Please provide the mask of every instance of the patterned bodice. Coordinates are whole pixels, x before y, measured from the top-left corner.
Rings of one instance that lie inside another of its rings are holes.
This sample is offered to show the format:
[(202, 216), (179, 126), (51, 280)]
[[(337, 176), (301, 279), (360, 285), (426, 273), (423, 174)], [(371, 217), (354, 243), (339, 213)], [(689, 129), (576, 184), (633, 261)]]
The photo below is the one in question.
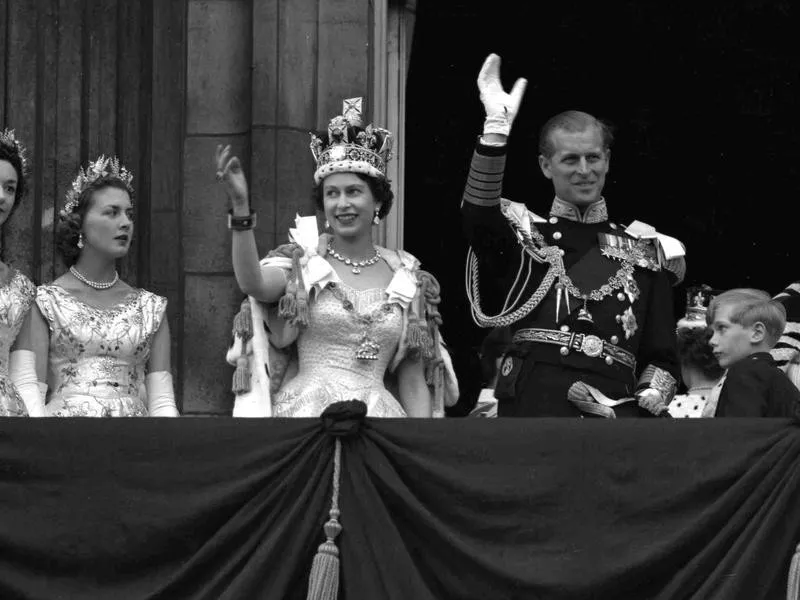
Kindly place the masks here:
[[(333, 284), (352, 305), (351, 311), (345, 308), (342, 301), (335, 296), (333, 288), (324, 290), (312, 305), (308, 327), (298, 338), (298, 354), (300, 370), (312, 365), (324, 365), (329, 375), (343, 381), (356, 380), (360, 383), (365, 380), (382, 385), (386, 370), (400, 340), (403, 317), (398, 305), (385, 303), (385, 289), (377, 288), (360, 291), (341, 283)], [(362, 360), (357, 358), (356, 353), (360, 347), (369, 352), (374, 353), (375, 359)], [(371, 350), (361, 344), (372, 342), (379, 347)]]
[(83, 302), (57, 285), (45, 285), (38, 288), (36, 302), (49, 326), (50, 334), (48, 374), (49, 389), (47, 411), (54, 416), (146, 416), (144, 385), (147, 364), (153, 338), (165, 315), (166, 299), (142, 289), (133, 289), (123, 302), (112, 308), (105, 309), (92, 306)]
[(377, 288), (360, 291), (338, 282), (323, 290), (311, 303), (309, 309), (309, 325), (301, 332), (297, 341), (298, 361), (298, 374), (282, 389), (274, 400), (276, 416), (318, 416), (327, 405), (337, 401), (359, 399), (367, 404), (370, 416), (406, 416), (398, 402), (384, 386), (384, 377), (401, 339), (404, 321), (402, 309), (395, 303), (387, 303), (385, 289)]
[(36, 289), (32, 282), (16, 269), (11, 269), (7, 282), (0, 287), (0, 376), (7, 376), (10, 349), (14, 342), (21, 328), (23, 321), (35, 298)]

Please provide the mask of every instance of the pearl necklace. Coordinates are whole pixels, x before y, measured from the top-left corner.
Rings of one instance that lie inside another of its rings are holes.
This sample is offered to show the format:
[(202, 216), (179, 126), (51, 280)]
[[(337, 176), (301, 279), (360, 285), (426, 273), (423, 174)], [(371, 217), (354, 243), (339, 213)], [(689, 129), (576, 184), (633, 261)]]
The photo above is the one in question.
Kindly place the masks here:
[(377, 249), (375, 249), (375, 255), (369, 259), (360, 261), (355, 261), (340, 254), (333, 249), (332, 242), (329, 242), (327, 249), (328, 253), (341, 262), (345, 263), (347, 265), (352, 267), (352, 273), (356, 274), (360, 274), (362, 268), (374, 265), (381, 259), (380, 255)]
[(108, 282), (96, 282), (88, 279), (76, 269), (74, 265), (69, 268), (69, 270), (78, 280), (90, 287), (100, 290), (108, 289), (114, 286), (119, 280), (118, 272), (115, 269), (115, 275), (112, 281)]

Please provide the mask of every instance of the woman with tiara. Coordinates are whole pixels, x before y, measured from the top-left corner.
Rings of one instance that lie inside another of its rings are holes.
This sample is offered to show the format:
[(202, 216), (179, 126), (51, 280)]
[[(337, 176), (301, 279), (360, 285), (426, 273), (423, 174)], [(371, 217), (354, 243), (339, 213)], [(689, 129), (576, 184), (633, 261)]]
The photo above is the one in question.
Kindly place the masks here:
[(394, 198), (385, 172), (392, 145), (391, 132), (361, 123), (361, 98), (344, 102), (344, 114), (331, 119), (326, 135), (312, 137), (311, 148), (316, 164), (313, 193), (317, 208), (325, 214), (327, 234), (318, 235), (316, 216), (298, 217), (290, 233), (290, 243), (276, 249), (260, 262), (253, 231), (257, 217), (250, 209), (247, 184), (239, 159), (230, 153), (230, 147), (217, 149), (217, 179), (223, 184), (231, 204), (229, 227), (232, 231), (232, 258), (237, 283), (248, 298), (234, 324), (234, 343), (227, 360), (237, 367), (234, 376), (235, 416), (311, 417), (320, 415), (328, 405), (338, 401), (359, 400), (366, 404), (368, 417), (440, 417), (443, 404), (452, 404), (458, 396), (450, 361), (438, 337), (438, 283), (420, 269), (419, 261), (407, 252), (390, 250), (375, 245), (372, 231), (389, 212)]
[(22, 331), (20, 346), (35, 353), (35, 364), (26, 365), (26, 372), (33, 372), (46, 391), (45, 416), (79, 417), (179, 416), (175, 402), (170, 371), (170, 338), (166, 315), (166, 299), (143, 289), (133, 288), (119, 278), (115, 263), (128, 253), (133, 236), (132, 174), (115, 159), (102, 156), (80, 171), (69, 189), (56, 231), (57, 248), (69, 270), (52, 283), (38, 287), (35, 307)]
[[(28, 416), (28, 411), (9, 374), (10, 351), (35, 298), (35, 287), (30, 280), (16, 269), (7, 265), (0, 259), (0, 416)], [(27, 164), (24, 148), (15, 136), (13, 130), (4, 130), (0, 135), (0, 227), (5, 223), (23, 198), (26, 190), (26, 172)]]

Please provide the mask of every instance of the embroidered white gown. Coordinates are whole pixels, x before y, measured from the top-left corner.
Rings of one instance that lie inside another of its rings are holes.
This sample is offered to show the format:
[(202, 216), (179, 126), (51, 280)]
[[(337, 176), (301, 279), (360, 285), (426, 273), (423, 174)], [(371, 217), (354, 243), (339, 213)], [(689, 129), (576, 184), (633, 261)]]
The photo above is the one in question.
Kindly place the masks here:
[(109, 309), (94, 307), (83, 302), (59, 286), (51, 284), (40, 286), (37, 291), (36, 302), (49, 327), (50, 335), (48, 370), (48, 395), (45, 410), (47, 416), (72, 417), (125, 417), (148, 416), (145, 386), (146, 365), (150, 354), (152, 341), (165, 315), (167, 300), (143, 289), (134, 289), (121, 304)]
[(27, 416), (27, 410), (15, 387), (9, 377), (9, 358), (10, 350), (20, 330), (25, 317), (31, 307), (35, 297), (36, 289), (32, 282), (18, 271), (12, 268), (9, 273), (5, 283), (0, 286), (0, 416)]
[[(398, 401), (384, 385), (384, 376), (398, 348), (404, 325), (404, 317), (400, 305), (395, 302), (388, 303), (386, 290), (381, 288), (359, 291), (339, 281), (328, 284), (309, 305), (309, 324), (297, 337), (298, 373), (281, 388), (273, 399), (273, 417), (317, 417), (331, 404), (339, 401), (360, 400), (366, 403), (369, 417), (406, 417), (405, 412)], [(357, 358), (359, 350), (375, 359)]]

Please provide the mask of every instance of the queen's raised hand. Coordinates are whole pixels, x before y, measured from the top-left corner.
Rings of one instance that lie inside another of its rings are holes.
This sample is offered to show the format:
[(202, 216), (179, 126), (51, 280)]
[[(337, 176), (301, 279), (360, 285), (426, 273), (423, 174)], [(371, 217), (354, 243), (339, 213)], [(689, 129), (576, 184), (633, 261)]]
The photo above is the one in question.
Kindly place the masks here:
[(231, 145), (218, 145), (216, 149), (216, 179), (224, 188), (231, 203), (231, 208), (236, 212), (249, 212), (249, 200), (247, 180), (239, 158), (231, 153)]

